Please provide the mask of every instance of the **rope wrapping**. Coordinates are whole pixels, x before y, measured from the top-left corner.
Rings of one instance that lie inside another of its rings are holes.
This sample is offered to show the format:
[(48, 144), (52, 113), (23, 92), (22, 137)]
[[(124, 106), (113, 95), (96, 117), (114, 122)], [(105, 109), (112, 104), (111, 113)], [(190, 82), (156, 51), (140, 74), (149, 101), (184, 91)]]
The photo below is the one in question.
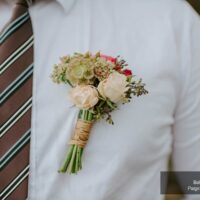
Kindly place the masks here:
[(74, 134), (72, 138), (69, 143), (69, 144), (73, 145), (73, 144), (77, 145), (82, 148), (84, 148), (87, 143), (93, 123), (92, 121), (87, 121), (80, 119), (78, 119), (76, 124)]

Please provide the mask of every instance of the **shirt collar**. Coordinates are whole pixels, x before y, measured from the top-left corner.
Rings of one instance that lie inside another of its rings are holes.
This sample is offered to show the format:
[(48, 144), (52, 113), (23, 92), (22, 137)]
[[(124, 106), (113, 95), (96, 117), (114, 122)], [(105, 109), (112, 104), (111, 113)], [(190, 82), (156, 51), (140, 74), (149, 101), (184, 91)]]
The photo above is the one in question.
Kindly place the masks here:
[(77, 0), (57, 0), (67, 13), (68, 12), (72, 9), (72, 8), (74, 5), (76, 1)]

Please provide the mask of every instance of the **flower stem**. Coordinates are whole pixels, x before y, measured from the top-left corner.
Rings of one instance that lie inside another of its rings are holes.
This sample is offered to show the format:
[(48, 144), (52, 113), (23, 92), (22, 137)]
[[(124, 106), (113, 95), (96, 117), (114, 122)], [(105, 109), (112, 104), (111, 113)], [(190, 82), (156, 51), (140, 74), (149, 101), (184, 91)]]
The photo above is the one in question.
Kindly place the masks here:
[[(82, 156), (84, 148), (76, 144), (71, 144), (68, 152), (60, 169), (59, 170), (60, 173), (63, 173), (68, 172), (70, 174), (77, 174), (78, 171), (82, 169)], [(88, 110), (80, 110), (78, 117), (78, 119), (82, 119), (82, 120), (91, 122), (93, 119), (93, 113)]]
[(74, 145), (73, 152), (70, 160), (69, 165), (67, 169), (67, 171), (69, 174), (74, 173), (76, 173), (75, 168), (75, 164), (74, 160), (75, 162), (75, 158), (77, 147), (77, 145)]
[(69, 151), (66, 155), (62, 165), (58, 172), (63, 173), (65, 173), (66, 172), (70, 161), (72, 156), (73, 150), (75, 145), (70, 145), (70, 147)]

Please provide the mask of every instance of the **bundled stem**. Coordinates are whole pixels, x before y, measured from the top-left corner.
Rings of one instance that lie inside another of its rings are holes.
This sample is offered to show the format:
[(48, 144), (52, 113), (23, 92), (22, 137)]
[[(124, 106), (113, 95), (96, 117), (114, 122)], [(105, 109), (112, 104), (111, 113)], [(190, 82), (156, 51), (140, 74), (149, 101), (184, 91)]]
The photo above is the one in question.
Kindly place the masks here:
[(75, 131), (73, 136), (69, 143), (70, 145), (70, 147), (66, 155), (62, 165), (59, 171), (59, 172), (63, 173), (67, 172), (70, 174), (75, 174), (80, 170), (82, 169), (82, 156), (85, 145), (86, 145), (89, 138), (89, 134), (93, 123), (93, 114), (88, 110), (80, 110), (79, 112), (78, 119), (76, 125)]

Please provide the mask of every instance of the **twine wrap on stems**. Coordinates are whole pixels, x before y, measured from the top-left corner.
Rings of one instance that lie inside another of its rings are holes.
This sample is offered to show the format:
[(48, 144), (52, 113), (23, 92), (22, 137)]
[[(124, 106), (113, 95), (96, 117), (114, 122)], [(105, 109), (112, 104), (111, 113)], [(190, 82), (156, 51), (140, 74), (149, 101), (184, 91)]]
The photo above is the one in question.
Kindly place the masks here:
[(80, 119), (79, 118), (76, 124), (74, 135), (70, 141), (69, 144), (74, 145), (78, 145), (80, 147), (84, 148), (87, 143), (87, 142), (89, 138), (89, 136), (93, 123), (92, 121), (87, 121)]
[(88, 110), (80, 110), (79, 113), (77, 122), (75, 128), (74, 134), (72, 138), (69, 143), (70, 145), (69, 149), (61, 167), (59, 171), (60, 173), (64, 173), (67, 172), (70, 174), (75, 174), (80, 170), (82, 169), (82, 156), (84, 148), (88, 141), (91, 129), (94, 122), (93, 117), (93, 113), (92, 113)]

